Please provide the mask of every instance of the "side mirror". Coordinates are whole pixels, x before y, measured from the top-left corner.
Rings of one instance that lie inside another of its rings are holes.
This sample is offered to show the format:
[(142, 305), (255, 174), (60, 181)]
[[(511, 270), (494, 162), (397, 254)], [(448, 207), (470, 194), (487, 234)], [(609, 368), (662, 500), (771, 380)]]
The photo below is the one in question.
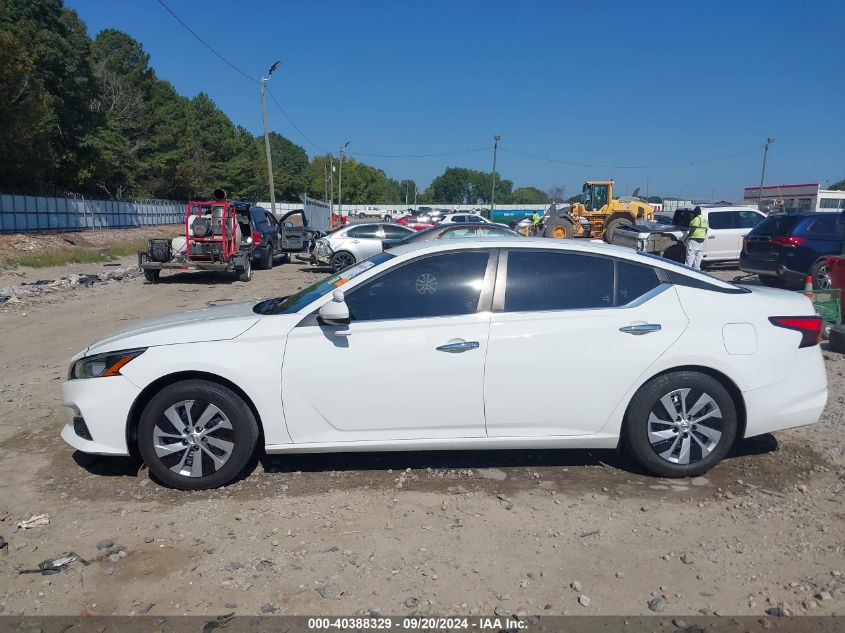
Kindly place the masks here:
[(331, 325), (346, 325), (350, 323), (350, 315), (348, 307), (344, 299), (344, 295), (343, 291), (339, 289), (334, 289), (332, 300), (326, 303), (320, 308), (319, 313), (320, 320), (326, 324)]

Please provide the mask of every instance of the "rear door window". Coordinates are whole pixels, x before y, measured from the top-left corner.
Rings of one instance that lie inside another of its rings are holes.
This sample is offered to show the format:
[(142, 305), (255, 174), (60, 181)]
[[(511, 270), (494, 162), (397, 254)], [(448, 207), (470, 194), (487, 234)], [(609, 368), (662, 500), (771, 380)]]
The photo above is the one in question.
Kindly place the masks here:
[(504, 303), (504, 311), (511, 312), (602, 308), (612, 306), (614, 298), (614, 262), (608, 258), (574, 253), (526, 250), (521, 249), (508, 252), (506, 289)]
[(624, 306), (636, 300), (659, 286), (660, 282), (654, 269), (648, 266), (643, 266), (626, 262), (617, 261), (616, 306)]
[(363, 239), (381, 239), (381, 231), (379, 225), (362, 225), (353, 227), (348, 231), (347, 236), (349, 237)]

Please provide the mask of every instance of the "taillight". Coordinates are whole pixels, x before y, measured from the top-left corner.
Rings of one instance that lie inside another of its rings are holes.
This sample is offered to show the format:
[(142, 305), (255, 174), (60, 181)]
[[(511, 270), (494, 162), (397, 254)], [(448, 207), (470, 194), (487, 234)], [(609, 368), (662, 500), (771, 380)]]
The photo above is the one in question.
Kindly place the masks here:
[(822, 320), (819, 316), (780, 316), (778, 317), (769, 317), (769, 321), (775, 326), (800, 332), (802, 336), (799, 348), (810, 347), (818, 344), (821, 336)]
[(252, 231), (252, 236), (253, 244), (256, 246), (260, 246), (262, 242), (261, 233), (256, 230)]
[(794, 247), (806, 243), (806, 237), (788, 236), (774, 236), (770, 238), (772, 243), (778, 244), (785, 247)]

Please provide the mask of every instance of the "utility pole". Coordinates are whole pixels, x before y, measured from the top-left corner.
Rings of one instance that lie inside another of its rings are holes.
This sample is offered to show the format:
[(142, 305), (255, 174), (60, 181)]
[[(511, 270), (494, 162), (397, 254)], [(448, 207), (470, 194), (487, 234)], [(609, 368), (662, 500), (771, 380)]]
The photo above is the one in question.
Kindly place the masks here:
[(338, 198), (339, 203), (338, 206), (338, 215), (342, 223), (342, 169), (343, 165), (344, 153), (345, 148), (349, 145), (350, 141), (348, 141), (340, 147), (340, 164), (339, 175)]
[[(335, 171), (335, 166), (333, 160), (333, 156), (329, 154), (328, 158), (329, 164), (329, 200), (330, 210), (331, 214), (334, 214), (334, 210), (333, 197), (334, 193), (333, 180), (333, 175)], [(338, 223), (340, 226), (340, 218), (338, 215)]]
[(769, 145), (775, 141), (775, 137), (768, 137), (764, 149), (764, 154), (762, 166), (761, 178), (760, 185), (758, 193), (758, 210), (762, 212), (762, 201), (764, 180), (766, 167), (767, 155)]
[(266, 78), (262, 76), (259, 80), (260, 86), (260, 90), (264, 139), (268, 174), (268, 180), (270, 192), (271, 212), (275, 217), (275, 196), (272, 163), (267, 122), (265, 88), (265, 83), (270, 79), (273, 72), (282, 62), (277, 60), (270, 68)]
[(494, 137), (493, 167), (493, 185), (491, 195), (491, 215), (490, 219), (492, 220), (493, 218), (495, 199), (496, 175), (496, 166), (497, 146), (498, 142), (501, 138), (500, 134), (495, 134)]
[(417, 211), (417, 187), (415, 182), (414, 187), (414, 211)]

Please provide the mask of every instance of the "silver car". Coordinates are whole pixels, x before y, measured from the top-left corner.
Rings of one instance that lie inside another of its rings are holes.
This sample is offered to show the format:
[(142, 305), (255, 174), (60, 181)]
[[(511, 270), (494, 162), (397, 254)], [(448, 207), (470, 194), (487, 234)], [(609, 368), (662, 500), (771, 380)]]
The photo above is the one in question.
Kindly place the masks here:
[(414, 233), (413, 229), (397, 224), (380, 222), (382, 223), (369, 223), (353, 224), (337, 230), (318, 240), (315, 245), (313, 254), (318, 263), (328, 265), (336, 272), (382, 251), (382, 240), (389, 239), (401, 239)]

